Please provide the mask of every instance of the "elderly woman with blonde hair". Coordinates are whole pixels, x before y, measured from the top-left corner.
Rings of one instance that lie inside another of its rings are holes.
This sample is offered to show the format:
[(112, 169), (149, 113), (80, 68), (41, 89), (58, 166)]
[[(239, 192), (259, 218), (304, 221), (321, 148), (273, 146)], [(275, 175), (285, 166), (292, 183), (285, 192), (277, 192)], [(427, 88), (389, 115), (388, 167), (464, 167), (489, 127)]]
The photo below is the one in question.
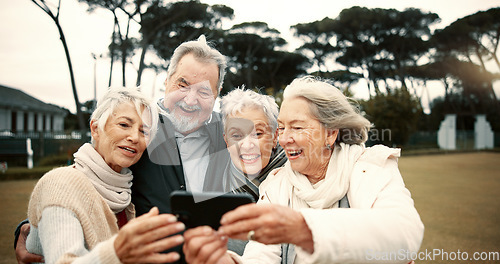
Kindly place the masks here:
[(91, 117), (90, 126), (92, 139), (90, 143), (83, 144), (74, 155), (75, 161), (73, 165), (54, 169), (45, 174), (37, 183), (30, 198), (28, 209), (28, 216), (30, 223), (30, 231), (26, 241), (26, 248), (31, 253), (43, 255), (46, 263), (161, 263), (177, 261), (180, 257), (176, 252), (164, 254), (160, 252), (183, 243), (183, 237), (175, 234), (185, 229), (184, 225), (176, 220), (175, 216), (167, 214), (159, 214), (158, 208), (152, 208), (150, 212), (135, 218), (135, 209), (131, 201), (131, 188), (133, 176), (129, 167), (139, 160), (155, 133), (158, 120), (158, 108), (153, 102), (137, 90), (126, 88), (110, 88), (98, 103)]
[[(408, 190), (405, 186), (397, 165), (400, 150), (378, 145), (368, 148), (364, 146), (370, 124), (339, 90), (326, 82), (310, 77), (303, 77), (295, 80), (286, 88), (278, 119), (279, 141), (289, 159), (283, 168), (274, 170), (260, 186), (260, 197), (257, 204), (245, 205), (225, 214), (221, 220), (222, 225), (217, 232), (201, 227), (186, 231), (184, 249), (188, 263), (355, 263), (378, 262), (383, 258), (384, 263), (408, 263), (412, 252), (417, 252), (423, 238), (424, 227)], [(237, 239), (250, 239), (242, 257), (226, 250), (226, 237)]]

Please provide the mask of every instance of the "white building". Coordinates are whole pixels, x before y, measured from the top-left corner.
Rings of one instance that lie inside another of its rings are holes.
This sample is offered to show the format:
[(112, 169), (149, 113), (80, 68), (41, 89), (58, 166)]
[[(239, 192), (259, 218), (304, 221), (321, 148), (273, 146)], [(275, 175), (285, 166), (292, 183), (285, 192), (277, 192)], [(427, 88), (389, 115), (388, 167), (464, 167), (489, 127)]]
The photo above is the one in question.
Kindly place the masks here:
[(25, 132), (40, 132), (44, 131), (48, 132), (59, 131), (64, 131), (64, 119), (66, 115), (66, 111), (55, 105), (45, 103), (19, 90), (0, 85), (0, 132), (10, 132), (14, 133)]

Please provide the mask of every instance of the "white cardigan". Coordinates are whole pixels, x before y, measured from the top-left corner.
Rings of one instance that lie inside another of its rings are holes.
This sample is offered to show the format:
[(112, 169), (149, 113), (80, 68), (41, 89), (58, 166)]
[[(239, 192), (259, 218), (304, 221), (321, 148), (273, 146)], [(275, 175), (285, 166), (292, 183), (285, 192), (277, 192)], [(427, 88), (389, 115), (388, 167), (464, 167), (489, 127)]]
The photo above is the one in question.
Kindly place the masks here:
[[(399, 157), (399, 149), (392, 149), (379, 145), (366, 149), (354, 167), (347, 196), (350, 204), (350, 208), (339, 208), (320, 210), (308, 208), (299, 209), (312, 233), (314, 244), (314, 254), (309, 254), (296, 245), (295, 250), (297, 254), (294, 264), (311, 263), (408, 263), (412, 252), (418, 252), (423, 238), (424, 226), (415, 208), (410, 192), (406, 189), (402, 178), (397, 166), (397, 157)], [(273, 203), (288, 206), (293, 190), (291, 185), (285, 177), (284, 170), (275, 169), (260, 186), (260, 197), (258, 204)], [(240, 263), (261, 263), (265, 264), (276, 263), (281, 263), (281, 245), (265, 245), (251, 240), (247, 245), (242, 259), (231, 253), (236, 261)]]

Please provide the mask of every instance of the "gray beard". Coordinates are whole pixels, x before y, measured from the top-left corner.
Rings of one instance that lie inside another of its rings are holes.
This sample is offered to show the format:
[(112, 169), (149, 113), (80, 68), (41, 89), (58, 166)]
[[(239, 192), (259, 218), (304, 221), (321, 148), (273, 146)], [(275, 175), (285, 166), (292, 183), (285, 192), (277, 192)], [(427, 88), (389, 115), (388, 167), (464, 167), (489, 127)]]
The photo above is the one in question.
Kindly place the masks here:
[(172, 123), (176, 131), (180, 133), (185, 133), (194, 129), (198, 127), (200, 123), (191, 121), (191, 118), (181, 116), (180, 119), (175, 118), (174, 115), (176, 113), (167, 113), (166, 115)]

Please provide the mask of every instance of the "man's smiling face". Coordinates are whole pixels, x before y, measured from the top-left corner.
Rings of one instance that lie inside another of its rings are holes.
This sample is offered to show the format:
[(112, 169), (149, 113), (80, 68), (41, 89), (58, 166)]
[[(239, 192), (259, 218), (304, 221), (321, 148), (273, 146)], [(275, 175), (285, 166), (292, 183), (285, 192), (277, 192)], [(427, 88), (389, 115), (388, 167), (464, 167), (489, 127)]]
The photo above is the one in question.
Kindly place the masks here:
[(164, 104), (170, 113), (170, 118), (179, 133), (188, 134), (199, 129), (209, 117), (213, 109), (214, 103), (218, 93), (217, 89), (217, 85), (219, 74), (218, 66), (216, 64), (200, 62), (191, 54), (186, 54), (180, 60), (174, 73), (165, 83), (166, 90)]

